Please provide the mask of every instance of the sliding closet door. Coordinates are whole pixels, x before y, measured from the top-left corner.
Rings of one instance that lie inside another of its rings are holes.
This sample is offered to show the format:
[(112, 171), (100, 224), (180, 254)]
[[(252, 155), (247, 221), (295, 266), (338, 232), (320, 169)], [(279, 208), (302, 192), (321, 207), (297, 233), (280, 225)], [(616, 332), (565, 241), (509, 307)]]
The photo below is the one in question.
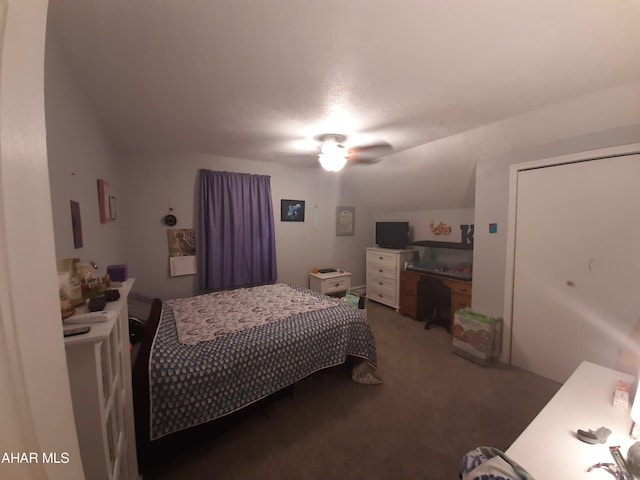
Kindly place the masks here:
[(640, 318), (640, 155), (630, 155), (522, 171), (518, 175), (513, 305), (512, 364), (563, 383), (584, 359), (614, 368), (620, 348)]

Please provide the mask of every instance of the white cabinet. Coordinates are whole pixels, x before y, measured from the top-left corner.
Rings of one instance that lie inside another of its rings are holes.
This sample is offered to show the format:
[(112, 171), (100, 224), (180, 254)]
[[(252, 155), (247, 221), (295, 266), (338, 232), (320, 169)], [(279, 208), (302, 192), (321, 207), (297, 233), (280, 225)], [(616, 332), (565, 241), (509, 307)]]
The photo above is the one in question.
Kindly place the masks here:
[(65, 338), (65, 347), (75, 421), (85, 477), (92, 480), (127, 480), (139, 478), (137, 463), (132, 398), (127, 299), (133, 280), (129, 279), (120, 290), (121, 299), (107, 303), (108, 320), (103, 322), (73, 324), (73, 326), (90, 325), (91, 329), (89, 333)]
[(368, 299), (399, 309), (400, 289), (400, 273), (403, 268), (405, 262), (409, 261), (413, 258), (414, 250), (400, 250), (369, 247), (366, 250), (366, 294)]
[(351, 289), (351, 273), (344, 271), (335, 271), (337, 272), (319, 273), (309, 273), (309, 279), (310, 289), (327, 295), (345, 294)]

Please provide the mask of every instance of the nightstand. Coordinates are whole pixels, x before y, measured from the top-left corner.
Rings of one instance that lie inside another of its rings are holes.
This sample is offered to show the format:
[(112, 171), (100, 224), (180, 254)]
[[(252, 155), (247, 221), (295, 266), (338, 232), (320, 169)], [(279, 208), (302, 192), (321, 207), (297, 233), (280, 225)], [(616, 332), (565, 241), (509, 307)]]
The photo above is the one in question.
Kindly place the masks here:
[(328, 295), (345, 294), (350, 290), (351, 282), (351, 273), (344, 271), (335, 271), (337, 272), (323, 273), (309, 273), (309, 289)]

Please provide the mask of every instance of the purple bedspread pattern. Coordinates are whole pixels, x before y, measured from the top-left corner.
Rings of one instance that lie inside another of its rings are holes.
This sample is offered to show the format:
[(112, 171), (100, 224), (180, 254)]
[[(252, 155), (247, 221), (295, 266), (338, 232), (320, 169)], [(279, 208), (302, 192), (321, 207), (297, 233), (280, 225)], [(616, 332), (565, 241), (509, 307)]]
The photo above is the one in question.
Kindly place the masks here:
[(179, 342), (191, 345), (213, 340), (221, 336), (268, 323), (293, 315), (325, 308), (335, 307), (337, 303), (328, 297), (321, 298), (297, 291), (285, 284), (280, 283), (247, 288), (242, 288), (171, 300), (164, 302), (172, 308), (177, 328)]
[[(335, 307), (297, 314), (281, 320), (244, 330), (196, 345), (185, 345), (179, 341), (172, 309), (163, 304), (162, 316), (154, 340), (149, 364), (150, 412), (151, 416), (150, 437), (154, 440), (174, 432), (210, 421), (240, 409), (304, 378), (319, 370), (343, 363), (348, 355), (362, 358), (375, 368), (377, 363), (375, 341), (369, 325), (357, 310), (338, 302)], [(292, 286), (298, 292), (324, 299), (321, 294), (298, 286)]]

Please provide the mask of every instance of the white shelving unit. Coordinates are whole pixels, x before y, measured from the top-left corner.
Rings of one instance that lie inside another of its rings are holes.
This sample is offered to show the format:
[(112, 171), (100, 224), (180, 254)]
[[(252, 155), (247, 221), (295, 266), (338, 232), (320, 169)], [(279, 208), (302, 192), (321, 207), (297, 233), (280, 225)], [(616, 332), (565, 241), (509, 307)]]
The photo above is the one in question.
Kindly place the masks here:
[(74, 324), (70, 326), (91, 325), (89, 333), (65, 338), (65, 346), (75, 420), (85, 477), (92, 480), (128, 480), (140, 478), (138, 473), (133, 410), (128, 324), (127, 297), (134, 280), (130, 278), (120, 289), (120, 299), (105, 306), (110, 318), (104, 322)]

